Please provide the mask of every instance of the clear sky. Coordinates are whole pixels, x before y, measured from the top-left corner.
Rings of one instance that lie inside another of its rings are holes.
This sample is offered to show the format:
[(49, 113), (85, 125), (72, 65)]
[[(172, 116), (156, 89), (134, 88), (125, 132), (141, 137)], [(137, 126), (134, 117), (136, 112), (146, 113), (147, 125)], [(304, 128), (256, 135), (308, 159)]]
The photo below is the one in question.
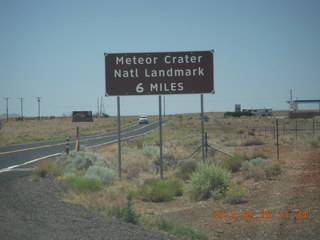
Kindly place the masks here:
[[(9, 97), (9, 113), (20, 113), (20, 97), (24, 98), (24, 115), (29, 116), (37, 116), (37, 97), (41, 97), (41, 114), (46, 116), (68, 114), (75, 110), (88, 110), (97, 111), (97, 99), (105, 94), (105, 78), (104, 53), (133, 52), (156, 52), (214, 50), (215, 72), (215, 94), (204, 94), (205, 111), (234, 111), (234, 104), (241, 104), (243, 108), (248, 107), (259, 108), (270, 107), (276, 110), (289, 109), (287, 102), (292, 88), (294, 99), (320, 99), (320, 0), (314, 0), (125, 0), (0, 0), (0, 114), (6, 113), (6, 101), (2, 98)], [(121, 96), (121, 115), (158, 114), (158, 96)], [(200, 95), (166, 95), (166, 114), (200, 112)], [(103, 97), (106, 113), (116, 115), (116, 97)], [(318, 105), (305, 106), (317, 109)]]

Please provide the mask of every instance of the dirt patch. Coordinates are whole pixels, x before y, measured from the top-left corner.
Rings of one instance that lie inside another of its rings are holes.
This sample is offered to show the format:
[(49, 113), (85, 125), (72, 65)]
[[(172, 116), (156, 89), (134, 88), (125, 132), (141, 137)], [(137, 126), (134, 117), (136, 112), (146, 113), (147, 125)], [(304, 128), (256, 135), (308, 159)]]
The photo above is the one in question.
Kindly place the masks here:
[[(320, 235), (320, 188), (319, 184), (320, 176), (320, 151), (312, 149), (307, 145), (289, 146), (285, 145), (280, 147), (280, 160), (283, 164), (282, 173), (279, 177), (270, 181), (262, 181), (258, 182), (246, 181), (242, 184), (250, 191), (250, 195), (246, 202), (238, 205), (233, 205), (226, 203), (222, 200), (216, 200), (210, 199), (206, 201), (196, 202), (189, 202), (185, 197), (180, 197), (171, 202), (158, 204), (137, 201), (136, 206), (139, 211), (145, 214), (160, 215), (164, 214), (185, 223), (191, 224), (207, 233), (209, 239), (267, 239), (314, 239), (318, 239)], [(237, 151), (262, 151), (266, 153), (269, 159), (276, 161), (276, 149), (274, 145), (260, 145), (262, 146), (244, 147), (238, 148)], [(224, 211), (224, 215), (220, 215), (219, 211)]]

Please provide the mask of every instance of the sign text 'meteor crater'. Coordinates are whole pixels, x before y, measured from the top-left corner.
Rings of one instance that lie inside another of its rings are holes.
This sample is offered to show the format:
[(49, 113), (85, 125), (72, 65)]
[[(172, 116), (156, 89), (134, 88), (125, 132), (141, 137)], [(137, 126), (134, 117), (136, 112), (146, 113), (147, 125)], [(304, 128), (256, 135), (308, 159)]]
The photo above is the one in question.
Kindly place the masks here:
[(105, 54), (106, 74), (106, 95), (138, 95), (161, 94), (206, 93), (214, 93), (213, 82), (213, 51), (197, 51), (195, 52), (178, 52), (138, 53)]

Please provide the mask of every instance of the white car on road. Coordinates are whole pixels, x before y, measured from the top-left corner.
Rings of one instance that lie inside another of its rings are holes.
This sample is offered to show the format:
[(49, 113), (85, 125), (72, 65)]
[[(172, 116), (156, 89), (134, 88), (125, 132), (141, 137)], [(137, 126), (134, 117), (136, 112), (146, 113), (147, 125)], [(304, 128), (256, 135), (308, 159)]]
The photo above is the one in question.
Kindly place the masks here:
[(139, 118), (139, 122), (138, 120), (139, 124), (148, 124), (149, 123), (148, 118), (147, 116), (140, 116)]

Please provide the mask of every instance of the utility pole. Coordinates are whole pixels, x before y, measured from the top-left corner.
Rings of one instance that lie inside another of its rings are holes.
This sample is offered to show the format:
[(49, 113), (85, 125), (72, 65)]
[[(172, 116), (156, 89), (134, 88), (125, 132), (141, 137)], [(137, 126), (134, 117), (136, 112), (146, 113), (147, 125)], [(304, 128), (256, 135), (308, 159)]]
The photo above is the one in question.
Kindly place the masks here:
[(97, 106), (98, 110), (97, 113), (97, 117), (100, 117), (100, 113), (99, 104), (99, 96), (97, 99)]
[(8, 104), (8, 100), (11, 99), (7, 97), (3, 99), (7, 100), (6, 101), (6, 109), (7, 121), (9, 121), (9, 115)]
[(19, 98), (21, 102), (21, 118), (23, 122), (23, 99), (25, 98)]
[(40, 101), (42, 97), (36, 97), (36, 98), (38, 102), (38, 118), (40, 121)]

